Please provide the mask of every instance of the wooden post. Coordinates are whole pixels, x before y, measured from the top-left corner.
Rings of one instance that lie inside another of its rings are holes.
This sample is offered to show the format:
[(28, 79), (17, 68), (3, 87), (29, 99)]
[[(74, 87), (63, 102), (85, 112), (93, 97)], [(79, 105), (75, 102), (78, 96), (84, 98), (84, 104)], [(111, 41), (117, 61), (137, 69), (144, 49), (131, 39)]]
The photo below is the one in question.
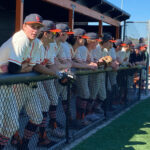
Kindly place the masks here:
[(72, 31), (74, 27), (74, 23), (73, 10), (69, 10), (69, 22), (68, 20), (69, 24), (68, 25), (71, 30)]
[(23, 21), (23, 16), (24, 4), (24, 0), (16, 0), (16, 17), (15, 28), (15, 32), (19, 31), (22, 27)]
[(98, 33), (99, 37), (102, 37), (103, 30), (102, 21), (103, 20), (99, 20), (99, 22)]
[(116, 27), (116, 39), (119, 39), (120, 37), (120, 32), (119, 34), (120, 27)]

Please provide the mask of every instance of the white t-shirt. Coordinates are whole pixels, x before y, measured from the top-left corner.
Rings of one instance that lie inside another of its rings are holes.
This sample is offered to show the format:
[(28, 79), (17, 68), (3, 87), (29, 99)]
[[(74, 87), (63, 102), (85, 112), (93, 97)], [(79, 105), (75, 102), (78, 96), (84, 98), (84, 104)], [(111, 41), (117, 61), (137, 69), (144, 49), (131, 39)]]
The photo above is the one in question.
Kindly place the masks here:
[(122, 63), (124, 58), (124, 54), (125, 56), (124, 52), (123, 52), (120, 50), (116, 52), (117, 61), (118, 59), (120, 63)]
[(93, 50), (89, 51), (87, 53), (87, 61), (88, 63), (93, 62), (94, 62), (94, 58), (92, 54), (92, 52)]
[(0, 48), (0, 65), (8, 64), (8, 59), (10, 54), (10, 50), (11, 50), (9, 45), (10, 45), (12, 39), (11, 38), (5, 42)]
[(121, 51), (123, 54), (122, 53), (123, 57), (123, 63), (121, 64), (125, 65), (128, 64), (130, 55), (130, 51), (126, 51), (123, 47)]
[(107, 49), (106, 48), (102, 48), (104, 49), (101, 49), (101, 57), (110, 56), (110, 55)]
[(20, 31), (16, 33), (9, 39), (4, 43), (2, 45), (0, 48), (0, 66), (4, 65), (8, 65), (8, 62), (12, 62), (21, 66), (22, 62), (26, 60), (28, 60), (30, 65), (35, 65), (37, 61), (40, 57), (39, 56), (39, 41), (40, 40), (36, 39), (31, 42), (30, 41), (26, 35), (23, 30), (20, 30)]
[(92, 50), (92, 53), (94, 61), (98, 61), (102, 56), (101, 52), (102, 54), (101, 49), (101, 48), (99, 44), (96, 46), (96, 49)]
[(75, 51), (74, 60), (78, 62), (86, 62), (88, 53), (88, 49), (84, 46), (82, 46), (78, 47)]
[(108, 52), (110, 56), (111, 56), (113, 60), (116, 60), (116, 55), (115, 48), (111, 48)]
[(57, 57), (60, 50), (60, 45), (58, 46), (56, 42), (55, 40), (52, 44), (51, 42), (51, 46), (52, 48), (51, 49), (55, 50), (53, 51), (55, 56), (56, 57)]
[(48, 47), (46, 48), (45, 49), (42, 42), (40, 42), (40, 47), (41, 51), (40, 58), (40, 64), (45, 65), (51, 65), (55, 63), (56, 53), (57, 55), (56, 49), (57, 51), (57, 45), (54, 41), (54, 43), (50, 43)]
[(8, 46), (10, 50), (10, 55), (8, 61), (11, 62), (15, 63), (19, 65), (21, 65), (23, 61), (28, 60), (30, 65), (35, 65), (37, 61), (38, 58), (39, 60), (39, 40), (37, 38), (31, 42), (30, 41), (26, 35), (23, 30), (22, 30), (18, 32), (13, 35), (9, 42), (9, 45)]
[(61, 42), (60, 45), (60, 49), (57, 57), (61, 60), (71, 60), (72, 56), (71, 55), (71, 49), (68, 43), (66, 42)]

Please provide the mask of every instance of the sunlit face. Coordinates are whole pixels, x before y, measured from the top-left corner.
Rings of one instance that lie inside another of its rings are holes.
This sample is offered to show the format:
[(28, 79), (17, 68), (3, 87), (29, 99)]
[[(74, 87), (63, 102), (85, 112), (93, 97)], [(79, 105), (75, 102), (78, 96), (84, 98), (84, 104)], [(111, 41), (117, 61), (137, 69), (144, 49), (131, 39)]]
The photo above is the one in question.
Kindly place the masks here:
[(61, 32), (60, 34), (60, 38), (61, 42), (65, 42), (68, 38), (68, 34), (65, 32)]
[(47, 32), (46, 31), (44, 35), (48, 43), (55, 41), (54, 40), (54, 34), (52, 32), (48, 31)]
[(110, 41), (108, 41), (108, 47), (110, 50), (113, 46), (113, 43)]
[(35, 24), (23, 24), (23, 29), (25, 33), (30, 40), (34, 40), (37, 36), (39, 32), (39, 31), (42, 26), (39, 24), (33, 23)]
[(84, 46), (85, 44), (85, 39), (83, 39), (83, 38), (79, 36), (80, 37), (77, 37), (78, 44), (81, 46)]
[(120, 51), (122, 49), (122, 45), (121, 47), (120, 45), (116, 47), (116, 51)]
[(97, 44), (98, 44), (97, 40), (89, 40), (88, 38), (88, 47), (92, 50), (96, 49)]
[(102, 48), (107, 48), (108, 50), (112, 48), (113, 47), (113, 43), (110, 41), (106, 41), (108, 42), (104, 42), (102, 46), (104, 47)]
[(129, 45), (125, 45), (127, 46), (124, 46), (124, 49), (127, 51), (131, 50), (129, 49)]

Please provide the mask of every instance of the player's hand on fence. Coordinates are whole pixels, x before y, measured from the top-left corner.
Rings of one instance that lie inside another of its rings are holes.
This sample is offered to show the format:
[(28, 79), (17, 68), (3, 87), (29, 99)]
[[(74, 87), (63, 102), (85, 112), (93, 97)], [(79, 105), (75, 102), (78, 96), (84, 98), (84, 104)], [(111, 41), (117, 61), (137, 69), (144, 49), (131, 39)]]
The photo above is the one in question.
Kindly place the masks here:
[(104, 65), (105, 65), (105, 63), (103, 59), (104, 58), (100, 58), (97, 62), (98, 68), (99, 68)]
[(33, 66), (31, 66), (30, 67), (29, 62), (25, 61), (23, 62), (22, 63), (22, 68), (21, 70), (22, 74), (24, 72), (31, 72), (33, 68)]
[(114, 70), (118, 70), (119, 68), (119, 62), (115, 61), (112, 61), (111, 64), (112, 69)]
[(95, 63), (91, 62), (89, 65), (89, 69), (95, 70), (99, 68), (98, 67), (97, 63)]

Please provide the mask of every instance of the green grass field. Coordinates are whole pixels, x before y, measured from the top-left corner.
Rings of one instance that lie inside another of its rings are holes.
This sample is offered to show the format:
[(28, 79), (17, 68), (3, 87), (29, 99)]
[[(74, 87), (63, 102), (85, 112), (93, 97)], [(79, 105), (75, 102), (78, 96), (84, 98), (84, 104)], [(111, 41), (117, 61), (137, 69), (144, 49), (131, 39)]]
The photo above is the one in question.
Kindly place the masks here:
[(150, 150), (150, 99), (146, 99), (126, 113), (121, 116), (115, 120), (110, 124), (97, 132), (93, 135), (84, 141), (82, 142), (74, 148), (71, 150)]

